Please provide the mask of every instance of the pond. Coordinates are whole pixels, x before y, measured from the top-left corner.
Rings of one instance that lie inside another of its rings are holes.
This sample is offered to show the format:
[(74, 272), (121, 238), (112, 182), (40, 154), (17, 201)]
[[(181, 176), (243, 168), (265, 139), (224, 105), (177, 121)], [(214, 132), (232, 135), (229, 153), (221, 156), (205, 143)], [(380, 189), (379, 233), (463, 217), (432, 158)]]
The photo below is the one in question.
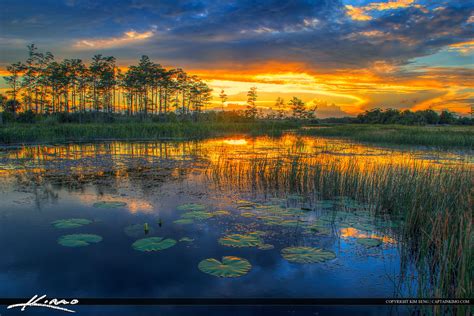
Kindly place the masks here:
[[(50, 297), (244, 298), (328, 298), (405, 297), (414, 285), (401, 272), (401, 218), (374, 211), (376, 206), (353, 197), (314, 192), (311, 187), (295, 186), (287, 179), (268, 178), (268, 184), (251, 178), (259, 164), (268, 164), (264, 172), (270, 172), (283, 162), (292, 163), (294, 158), (310, 160), (312, 165), (349, 167), (356, 162), (359, 167), (414, 164), (449, 168), (472, 163), (470, 154), (382, 148), (341, 141), (287, 134), (279, 138), (237, 136), (196, 141), (112, 142), (5, 147), (0, 150), (0, 245), (2, 252), (0, 263), (0, 297), (30, 297), (36, 294), (46, 294)], [(378, 308), (377, 314), (390, 313), (389, 309)], [(353, 311), (364, 313), (364, 307)]]

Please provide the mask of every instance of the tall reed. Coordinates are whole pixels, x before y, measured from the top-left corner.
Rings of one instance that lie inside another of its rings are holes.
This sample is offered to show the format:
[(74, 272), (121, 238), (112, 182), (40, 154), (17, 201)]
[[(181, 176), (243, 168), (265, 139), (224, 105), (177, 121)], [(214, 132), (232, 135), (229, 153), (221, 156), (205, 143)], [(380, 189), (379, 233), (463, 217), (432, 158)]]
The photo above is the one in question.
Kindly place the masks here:
[(383, 212), (402, 219), (404, 224), (401, 230), (402, 267), (414, 267), (418, 276), (416, 289), (413, 295), (426, 298), (467, 298), (472, 296), (472, 283), (474, 267), (472, 257), (472, 213), (473, 171), (469, 165), (445, 166), (433, 166), (414, 161), (382, 164), (375, 164), (366, 159), (360, 161), (356, 158), (347, 161), (329, 160), (325, 162), (318, 158), (299, 155), (278, 158), (260, 157), (232, 159), (224, 154), (215, 161), (207, 175), (216, 186), (229, 186), (235, 190), (251, 190), (264, 194), (284, 195), (290, 193), (298, 193), (314, 196), (319, 199), (331, 199), (338, 196), (347, 196), (373, 205), (373, 212)]

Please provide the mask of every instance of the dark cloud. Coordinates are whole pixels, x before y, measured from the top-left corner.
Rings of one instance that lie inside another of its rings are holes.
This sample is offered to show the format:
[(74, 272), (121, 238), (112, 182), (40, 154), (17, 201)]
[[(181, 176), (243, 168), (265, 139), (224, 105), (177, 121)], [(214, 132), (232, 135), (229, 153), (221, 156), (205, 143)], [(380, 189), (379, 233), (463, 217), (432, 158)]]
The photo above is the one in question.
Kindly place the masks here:
[[(342, 0), (298, 1), (280, 1), (276, 0), (258, 1), (197, 1), (193, 0), (157, 1), (146, 0), (96, 1), (89, 0), (41, 1), (17, 1), (5, 0), (2, 4), (0, 28), (2, 63), (14, 61), (13, 57), (18, 56), (21, 43), (34, 42), (60, 54), (77, 54), (82, 57), (90, 52), (76, 52), (72, 46), (75, 40), (117, 37), (130, 30), (145, 31), (153, 27), (157, 31), (154, 37), (140, 43), (104, 49), (108, 53), (127, 59), (135, 58), (137, 54), (147, 53), (155, 59), (173, 62), (184, 62), (200, 67), (207, 67), (221, 61), (240, 63), (257, 63), (268, 59), (311, 64), (315, 69), (328, 68), (364, 68), (379, 60), (398, 65), (409, 63), (409, 59), (433, 54), (447, 45), (468, 40), (474, 36), (473, 24), (467, 22), (473, 14), (474, 5), (468, 1), (437, 1), (431, 1), (424, 7), (411, 6), (406, 8), (378, 12), (371, 21), (354, 21), (346, 13)], [(96, 48), (89, 53), (96, 53)], [(9, 45), (12, 41), (17, 45)]]

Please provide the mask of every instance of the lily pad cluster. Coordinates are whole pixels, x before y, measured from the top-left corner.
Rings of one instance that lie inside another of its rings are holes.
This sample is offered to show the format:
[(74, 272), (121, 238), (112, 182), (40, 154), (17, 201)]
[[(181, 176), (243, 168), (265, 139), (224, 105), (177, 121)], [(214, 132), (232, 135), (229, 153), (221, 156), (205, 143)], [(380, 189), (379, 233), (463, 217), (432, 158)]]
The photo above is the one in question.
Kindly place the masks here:
[(68, 219), (63, 219), (52, 222), (52, 224), (55, 228), (62, 229), (78, 228), (89, 224), (93, 222), (92, 221), (87, 219), (81, 218), (72, 218)]

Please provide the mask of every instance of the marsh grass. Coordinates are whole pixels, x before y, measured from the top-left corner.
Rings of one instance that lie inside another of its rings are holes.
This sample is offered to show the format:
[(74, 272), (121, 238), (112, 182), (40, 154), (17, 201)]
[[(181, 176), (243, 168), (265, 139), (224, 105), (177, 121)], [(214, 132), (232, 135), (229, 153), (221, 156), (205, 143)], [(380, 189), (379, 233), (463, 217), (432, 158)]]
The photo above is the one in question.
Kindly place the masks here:
[(233, 190), (251, 190), (260, 194), (282, 196), (294, 193), (310, 196), (323, 200), (346, 196), (371, 205), (372, 212), (385, 214), (395, 219), (402, 219), (404, 223), (400, 231), (402, 263), (402, 272), (408, 274), (409, 269), (415, 269), (417, 277), (412, 295), (417, 297), (432, 298), (468, 298), (472, 296), (472, 274), (474, 270), (471, 245), (472, 237), (472, 206), (473, 172), (468, 165), (446, 166), (432, 166), (413, 161), (409, 164), (395, 161), (387, 164), (373, 164), (368, 160), (358, 161), (357, 158), (344, 162), (334, 160), (323, 163), (318, 158), (296, 155), (272, 159), (263, 157), (242, 159), (229, 159), (224, 154), (214, 164), (207, 175), (217, 187), (231, 186)]
[(455, 147), (462, 148), (474, 149), (474, 127), (470, 126), (417, 126), (361, 124), (346, 124), (342, 125), (324, 126), (314, 128), (300, 129), (300, 134), (348, 138), (357, 141), (391, 145), (411, 145), (426, 146), (444, 148), (451, 148)]
[(32, 124), (9, 124), (0, 128), (0, 143), (10, 144), (16, 143), (55, 142), (78, 141), (88, 141), (113, 139), (134, 140), (138, 139), (143, 140), (170, 138), (190, 138), (197, 139), (214, 136), (221, 136), (229, 134), (241, 133), (253, 135), (267, 134), (273, 136), (280, 136), (284, 130), (296, 128), (300, 125), (296, 122), (286, 121), (256, 121), (254, 122), (238, 122), (234, 123), (220, 122), (140, 122), (118, 123), (105, 123), (101, 124), (95, 123), (76, 123), (48, 124), (44, 123)]

